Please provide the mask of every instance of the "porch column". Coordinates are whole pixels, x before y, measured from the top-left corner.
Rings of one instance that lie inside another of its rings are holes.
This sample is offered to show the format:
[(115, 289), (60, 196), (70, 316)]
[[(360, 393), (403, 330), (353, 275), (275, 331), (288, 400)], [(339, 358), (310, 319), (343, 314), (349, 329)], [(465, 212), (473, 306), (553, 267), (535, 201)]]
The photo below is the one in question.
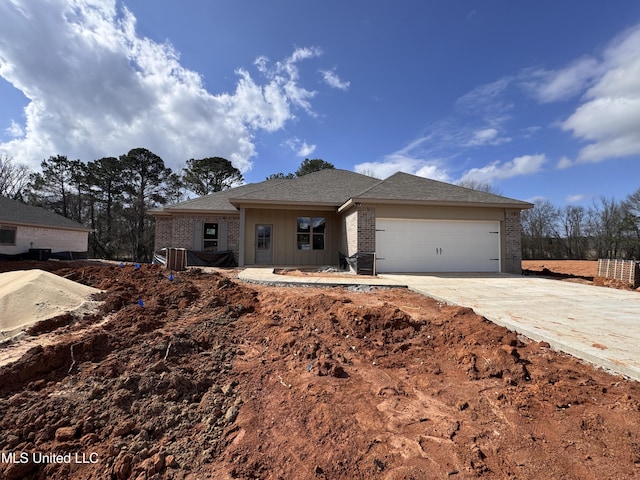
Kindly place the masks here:
[(238, 263), (239, 267), (244, 267), (245, 257), (245, 208), (241, 206), (240, 210), (239, 231), (239, 238), (238, 259)]

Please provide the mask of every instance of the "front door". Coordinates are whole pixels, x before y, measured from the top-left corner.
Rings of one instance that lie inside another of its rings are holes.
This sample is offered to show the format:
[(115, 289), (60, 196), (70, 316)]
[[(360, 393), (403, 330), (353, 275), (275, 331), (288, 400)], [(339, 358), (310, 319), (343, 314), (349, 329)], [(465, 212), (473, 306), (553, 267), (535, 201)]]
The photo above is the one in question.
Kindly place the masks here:
[(256, 226), (255, 258), (255, 264), (272, 264), (272, 225), (260, 224)]

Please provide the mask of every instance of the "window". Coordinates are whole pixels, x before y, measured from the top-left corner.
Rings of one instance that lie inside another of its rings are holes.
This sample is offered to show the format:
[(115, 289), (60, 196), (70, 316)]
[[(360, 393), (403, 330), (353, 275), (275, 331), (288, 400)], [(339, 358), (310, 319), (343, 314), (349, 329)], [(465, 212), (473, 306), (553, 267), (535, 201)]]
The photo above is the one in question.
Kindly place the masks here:
[(0, 244), (7, 245), (16, 245), (16, 227), (0, 226)]
[(203, 246), (205, 251), (217, 251), (218, 245), (218, 223), (204, 223), (204, 231)]
[(298, 250), (324, 250), (325, 246), (325, 235), (326, 221), (324, 217), (297, 217), (297, 246)]

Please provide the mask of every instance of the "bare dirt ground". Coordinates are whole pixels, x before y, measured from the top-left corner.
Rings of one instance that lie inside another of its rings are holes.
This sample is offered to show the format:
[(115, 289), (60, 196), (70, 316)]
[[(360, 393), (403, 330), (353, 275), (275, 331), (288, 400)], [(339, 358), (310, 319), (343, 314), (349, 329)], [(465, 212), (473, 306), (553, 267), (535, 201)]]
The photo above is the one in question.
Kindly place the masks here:
[(522, 260), (522, 269), (541, 272), (545, 269), (551, 272), (569, 275), (594, 278), (597, 274), (598, 261), (580, 260)]
[(597, 277), (597, 261), (577, 260), (523, 260), (522, 267), (525, 273), (551, 277), (568, 281), (583, 283), (612, 288), (627, 290), (634, 290), (631, 284), (618, 280), (609, 278)]
[(355, 292), (339, 288), (283, 288), (241, 284), (229, 273), (180, 272), (169, 282), (167, 270), (145, 264), (140, 268), (83, 262), (47, 262), (30, 264), (0, 263), (0, 269), (41, 268), (103, 290), (104, 310), (90, 317), (31, 332), (48, 340), (0, 369), (0, 479), (101, 479), (233, 479), (623, 479), (640, 477), (640, 384), (607, 373), (494, 325), (465, 308), (448, 306), (402, 289)]

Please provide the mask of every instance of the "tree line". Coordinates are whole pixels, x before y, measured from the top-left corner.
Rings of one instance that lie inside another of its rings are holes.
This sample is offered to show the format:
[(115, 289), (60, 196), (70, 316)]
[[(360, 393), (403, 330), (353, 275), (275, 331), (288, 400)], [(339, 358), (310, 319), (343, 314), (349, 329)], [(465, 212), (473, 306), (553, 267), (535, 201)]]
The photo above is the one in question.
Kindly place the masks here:
[[(89, 239), (89, 257), (150, 261), (153, 255), (154, 239), (154, 222), (147, 210), (183, 201), (189, 191), (201, 196), (230, 188), (244, 181), (242, 174), (226, 159), (219, 157), (187, 160), (185, 168), (178, 172), (171, 171), (159, 156), (144, 148), (136, 148), (118, 157), (104, 157), (94, 161), (69, 160), (65, 155), (52, 156), (41, 162), (41, 172), (32, 172), (27, 166), (14, 163), (10, 157), (0, 155), (0, 195), (52, 210), (92, 229)], [(570, 205), (559, 208), (547, 200), (536, 202), (535, 208), (521, 212), (523, 259), (586, 259), (607, 258), (640, 259), (640, 189), (622, 201), (601, 197), (588, 207)], [(335, 167), (322, 159), (305, 159), (295, 173), (278, 173), (270, 175), (267, 179), (298, 177), (322, 169)], [(492, 191), (487, 185), (463, 184), (469, 188)]]
[[(8, 156), (0, 154), (0, 195), (50, 210), (90, 228), (88, 254), (90, 258), (127, 259), (138, 261), (150, 261), (153, 256), (155, 223), (147, 211), (158, 207), (183, 201), (189, 191), (201, 196), (230, 188), (244, 182), (243, 174), (228, 160), (220, 157), (187, 160), (185, 168), (178, 173), (167, 167), (161, 157), (144, 148), (137, 148), (117, 157), (105, 157), (92, 161), (71, 160), (61, 154), (41, 161), (41, 172), (33, 172), (25, 165), (17, 164)], [(305, 159), (295, 173), (271, 175), (267, 178), (292, 178), (335, 166), (320, 159)]]
[(522, 250), (524, 259), (579, 259), (592, 260), (600, 258), (640, 259), (640, 189), (634, 193), (629, 195), (622, 201), (618, 201), (613, 198), (599, 197), (588, 207), (571, 205), (557, 207), (547, 200), (536, 202), (533, 209), (523, 211), (521, 216), (522, 230)]
[(71, 160), (62, 155), (52, 156), (41, 162), (41, 172), (32, 172), (26, 165), (15, 164), (9, 156), (0, 156), (0, 195), (18, 200), (53, 211), (92, 229), (89, 238), (88, 255), (93, 258), (120, 259), (129, 259), (137, 261), (150, 261), (153, 255), (154, 237), (153, 218), (148, 215), (148, 210), (184, 200), (188, 190), (202, 196), (228, 188), (244, 181), (240, 171), (222, 156), (188, 160), (182, 172), (175, 172), (168, 168), (161, 157), (144, 148), (136, 148), (118, 157), (104, 157), (94, 161)]

